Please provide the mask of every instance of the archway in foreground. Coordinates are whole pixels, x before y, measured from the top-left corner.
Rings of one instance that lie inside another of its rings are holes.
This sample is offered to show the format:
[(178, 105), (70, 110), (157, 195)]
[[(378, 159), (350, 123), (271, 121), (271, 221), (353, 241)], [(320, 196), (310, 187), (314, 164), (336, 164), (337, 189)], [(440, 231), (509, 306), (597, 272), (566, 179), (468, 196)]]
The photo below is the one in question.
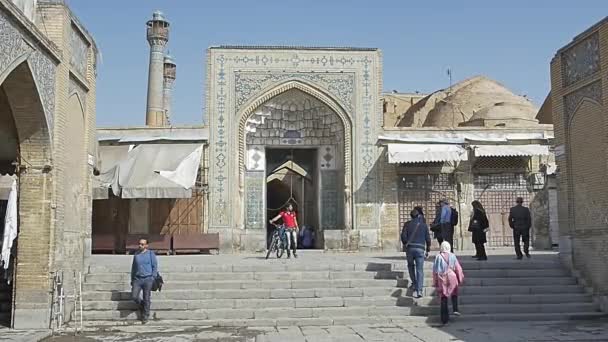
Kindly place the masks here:
[(31, 325), (40, 326), (40, 322), (48, 322), (49, 284), (51, 237), (51, 207), (53, 188), (51, 173), (51, 142), (45, 114), (31, 70), (27, 62), (23, 62), (8, 74), (0, 86), (0, 146), (0, 174), (9, 174), (17, 180), (18, 239), (14, 241), (10, 264), (10, 286), (0, 285), (0, 320), (13, 327), (17, 316), (21, 328)]
[(270, 192), (275, 191), (276, 187), (266, 185), (268, 176), (291, 161), (291, 165), (303, 169), (297, 173), (305, 173), (308, 181), (299, 180), (292, 182), (287, 178), (283, 182), (283, 186), (298, 187), (291, 193), (299, 193), (289, 200), (297, 202), (299, 225), (310, 225), (315, 232), (316, 238), (315, 248), (323, 248), (323, 231), (330, 229), (342, 229), (345, 225), (344, 204), (345, 174), (347, 170), (345, 166), (346, 131), (343, 119), (323, 101), (299, 89), (289, 89), (260, 104), (247, 118), (243, 127), (246, 155), (244, 175), (244, 187), (245, 229), (264, 229), (268, 220), (278, 208), (268, 208), (269, 200), (278, 196)]

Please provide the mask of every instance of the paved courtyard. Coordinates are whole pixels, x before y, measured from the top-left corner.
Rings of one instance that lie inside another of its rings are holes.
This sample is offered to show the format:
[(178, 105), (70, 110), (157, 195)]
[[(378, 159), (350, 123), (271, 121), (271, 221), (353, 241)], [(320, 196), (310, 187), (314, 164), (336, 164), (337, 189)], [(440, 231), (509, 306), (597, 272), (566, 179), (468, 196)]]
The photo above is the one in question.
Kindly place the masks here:
[(455, 322), (443, 327), (437, 326), (430, 326), (424, 323), (415, 323), (403, 325), (355, 325), (351, 326), (266, 328), (262, 327), (248, 328), (203, 328), (199, 327), (183, 328), (163, 328), (138, 325), (116, 328), (111, 331), (86, 332), (79, 336), (56, 336), (43, 340), (47, 342), (60, 342), (81, 341), (85, 342), (136, 341), (156, 342), (167, 341), (195, 341), (206, 342), (210, 341), (275, 342), (312, 342), (335, 341), (353, 342), (374, 341), (402, 341), (425, 342), (457, 341), (476, 342), (513, 342), (575, 341), (579, 342), (596, 341), (608, 341), (608, 320), (593, 321), (542, 323), (519, 322), (501, 323), (479, 323), (474, 325)]

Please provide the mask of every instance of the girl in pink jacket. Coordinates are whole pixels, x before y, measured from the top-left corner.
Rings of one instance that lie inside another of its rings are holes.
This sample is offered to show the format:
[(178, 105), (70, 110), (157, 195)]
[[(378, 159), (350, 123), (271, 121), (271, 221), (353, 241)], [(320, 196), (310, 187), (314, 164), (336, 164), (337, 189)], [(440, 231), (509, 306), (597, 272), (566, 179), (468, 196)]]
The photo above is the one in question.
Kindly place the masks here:
[(458, 309), (458, 288), (464, 280), (464, 276), (462, 268), (455, 254), (450, 252), (451, 247), (448, 241), (442, 241), (440, 248), (440, 253), (436, 256), (433, 268), (433, 283), (440, 298), (441, 302), (441, 320), (444, 325), (449, 321), (448, 298), (451, 298), (453, 312), (455, 316), (460, 316)]

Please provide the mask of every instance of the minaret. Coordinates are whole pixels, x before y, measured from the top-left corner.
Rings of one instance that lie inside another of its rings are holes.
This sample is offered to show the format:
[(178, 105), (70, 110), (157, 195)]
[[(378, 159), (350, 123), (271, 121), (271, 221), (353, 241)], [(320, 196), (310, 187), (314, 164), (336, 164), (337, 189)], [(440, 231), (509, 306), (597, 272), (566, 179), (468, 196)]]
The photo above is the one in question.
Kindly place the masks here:
[(164, 56), (164, 72), (163, 95), (163, 104), (165, 115), (165, 125), (170, 126), (170, 118), (172, 113), (171, 108), (172, 95), (173, 85), (176, 78), (176, 65), (173, 59), (170, 55)]
[(164, 50), (169, 38), (169, 28), (170, 24), (164, 17), (161, 11), (154, 11), (152, 20), (147, 22), (147, 39), (150, 45), (150, 55), (148, 81), (146, 120), (146, 126), (165, 126), (165, 115), (163, 107), (163, 88), (164, 66)]

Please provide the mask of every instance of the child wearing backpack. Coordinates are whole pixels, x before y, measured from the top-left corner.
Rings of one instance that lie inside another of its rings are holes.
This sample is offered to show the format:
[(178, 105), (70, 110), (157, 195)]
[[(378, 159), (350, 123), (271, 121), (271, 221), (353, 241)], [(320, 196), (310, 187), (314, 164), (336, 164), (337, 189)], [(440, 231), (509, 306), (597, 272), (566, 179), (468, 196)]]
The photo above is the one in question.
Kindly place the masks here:
[(436, 256), (433, 267), (433, 284), (441, 301), (441, 307), (440, 311), (441, 321), (444, 325), (449, 321), (448, 298), (451, 298), (453, 313), (456, 316), (460, 316), (458, 309), (458, 287), (463, 283), (464, 277), (462, 268), (455, 254), (451, 252), (451, 245), (446, 241), (442, 241), (440, 248), (440, 253)]

